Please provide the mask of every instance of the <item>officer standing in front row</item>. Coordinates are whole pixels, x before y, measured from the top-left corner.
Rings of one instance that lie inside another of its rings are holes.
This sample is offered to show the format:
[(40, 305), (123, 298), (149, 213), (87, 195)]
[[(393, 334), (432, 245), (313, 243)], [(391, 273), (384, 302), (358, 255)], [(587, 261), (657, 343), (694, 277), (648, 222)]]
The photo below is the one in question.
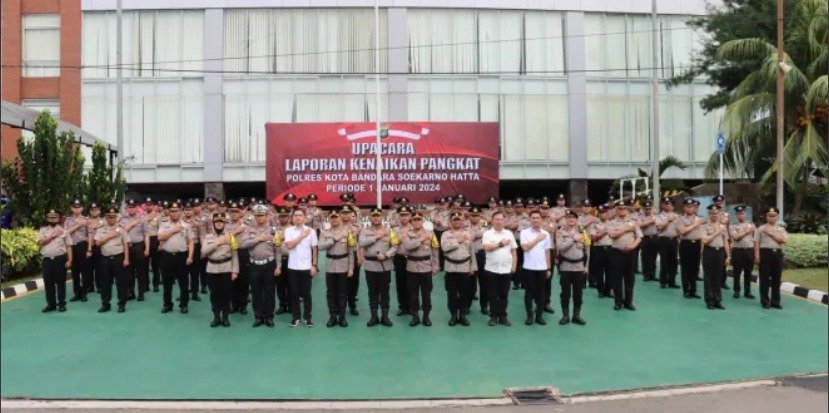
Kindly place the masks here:
[(273, 319), (275, 311), (276, 292), (275, 287), (275, 277), (285, 276), (282, 271), (279, 249), (282, 240), (278, 238), (274, 227), (270, 226), (268, 220), (268, 208), (263, 205), (257, 205), (253, 207), (255, 224), (247, 228), (240, 242), (240, 248), (248, 250), (250, 259), (249, 263), (250, 291), (254, 315), (253, 327), (258, 327), (264, 324), (271, 328), (275, 326)]
[(610, 256), (610, 270), (615, 300), (614, 310), (619, 310), (623, 307), (631, 311), (635, 311), (632, 297), (635, 283), (635, 268), (636, 250), (642, 239), (642, 233), (638, 225), (627, 215), (631, 204), (619, 199), (616, 204), (616, 218), (608, 224), (608, 234), (613, 241)]
[(760, 272), (759, 280), (760, 284), (761, 305), (765, 309), (772, 308), (782, 309), (780, 302), (780, 288), (783, 262), (784, 258), (782, 247), (788, 240), (788, 235), (784, 228), (778, 225), (778, 211), (774, 208), (770, 208), (766, 215), (767, 223), (758, 228), (755, 244), (755, 262), (759, 262)]
[(474, 281), (473, 277), (478, 269), (473, 236), (463, 226), (463, 213), (455, 212), (450, 216), (451, 228), (443, 233), (440, 242), (440, 246), (444, 253), (445, 283), (448, 299), (448, 306), (451, 315), (449, 325), (454, 326), (459, 323), (464, 326), (470, 325), (465, 313), (470, 305), (467, 300), (472, 298), (469, 292)]
[(98, 312), (107, 312), (111, 310), (112, 285), (115, 280), (118, 299), (118, 313), (124, 312), (128, 296), (129, 280), (127, 269), (130, 265), (128, 244), (129, 240), (126, 231), (117, 225), (118, 209), (114, 204), (106, 209), (106, 223), (96, 231), (95, 242), (101, 249), (101, 256), (99, 260), (97, 275), (99, 279), (99, 285), (102, 305)]
[[(364, 264), (371, 316), (366, 326), (370, 327), (380, 324), (389, 327), (392, 323), (388, 316), (390, 305), (390, 300), (389, 296), (391, 273), (393, 266), (393, 258), (396, 253), (400, 243), (394, 230), (384, 227), (382, 220), (382, 210), (376, 207), (371, 209), (370, 214), (371, 226), (361, 231), (358, 238), (358, 244), (365, 260)], [(378, 307), (382, 312), (378, 319)]]
[(744, 297), (750, 299), (756, 298), (751, 293), (752, 272), (754, 265), (754, 248), (756, 229), (755, 225), (751, 222), (747, 222), (746, 205), (739, 205), (734, 208), (737, 216), (737, 222), (729, 226), (731, 245), (733, 272), (733, 298), (739, 299), (741, 290), (741, 274), (744, 288)]
[(47, 214), (47, 225), (40, 228), (37, 242), (41, 247), (41, 254), (43, 258), (43, 275), (47, 306), (41, 311), (45, 313), (57, 310), (61, 312), (66, 311), (66, 270), (72, 267), (72, 239), (68, 230), (60, 227), (60, 214), (52, 208)]
[[(565, 212), (566, 227), (557, 231), (556, 247), (559, 253), (561, 263), (559, 268), (560, 274), (560, 282), (562, 290), (560, 296), (563, 315), (558, 324), (565, 325), (571, 321), (579, 325), (587, 324), (580, 316), (584, 283), (588, 270), (586, 264), (588, 260), (587, 252), (590, 244), (590, 239), (578, 225), (578, 216), (572, 209)], [(570, 310), (569, 305), (571, 297), (573, 301), (573, 318), (569, 318)]]
[(344, 327), (348, 325), (345, 315), (347, 282), (348, 278), (353, 276), (353, 250), (355, 246), (353, 238), (349, 236), (348, 228), (342, 225), (339, 211), (333, 210), (328, 215), (328, 220), (331, 225), (330, 229), (321, 229), (318, 245), (318, 250), (326, 252), (326, 295), (330, 318), (325, 326), (330, 327), (337, 325)]
[(183, 221), (181, 215), (181, 203), (177, 201), (170, 204), (169, 211), (169, 220), (164, 222), (160, 225), (158, 238), (162, 245), (164, 257), (162, 261), (163, 291), (163, 304), (162, 313), (168, 313), (172, 311), (172, 292), (173, 284), (178, 281), (180, 296), (179, 302), (180, 312), (184, 314), (188, 313), (189, 291), (189, 273), (187, 269), (193, 262), (194, 242), (193, 238), (194, 234), (190, 225)]
[(721, 280), (726, 274), (722, 263), (730, 261), (730, 249), (728, 243), (728, 230), (725, 225), (720, 222), (720, 208), (716, 204), (708, 205), (709, 215), (709, 221), (702, 226), (703, 235), (702, 239), (703, 248), (702, 257), (704, 284), (704, 297), (708, 309), (725, 309), (721, 302)]
[(224, 213), (212, 213), (212, 223), (213, 231), (208, 231), (204, 238), (201, 253), (207, 260), (206, 271), (208, 275), (207, 279), (210, 287), (210, 300), (214, 317), (209, 326), (216, 327), (221, 324), (225, 327), (230, 327), (229, 317), (230, 306), (231, 282), (237, 278), (239, 270), (238, 245), (233, 234), (224, 232), (226, 217)]
[(412, 319), (409, 325), (413, 327), (421, 324), (419, 313), (421, 309), (421, 297), (422, 301), (423, 318), (421, 322), (427, 327), (432, 325), (429, 315), (432, 308), (431, 295), (433, 284), (433, 278), (439, 270), (439, 263), (438, 252), (439, 244), (434, 233), (423, 228), (423, 222), (424, 216), (418, 211), (412, 218), (413, 228), (407, 234), (406, 238), (402, 240), (403, 246), (408, 255), (407, 268), (408, 289), (410, 296), (410, 308), (412, 315)]

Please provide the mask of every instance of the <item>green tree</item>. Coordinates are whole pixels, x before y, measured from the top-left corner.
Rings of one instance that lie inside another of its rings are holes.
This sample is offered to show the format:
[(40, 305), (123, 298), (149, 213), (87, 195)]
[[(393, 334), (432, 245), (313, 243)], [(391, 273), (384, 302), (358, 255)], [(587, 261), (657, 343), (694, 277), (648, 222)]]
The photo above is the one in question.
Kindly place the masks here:
[(47, 110), (37, 117), (35, 124), (35, 135), (33, 139), (19, 138), (18, 143), (18, 156), (12, 161), (2, 161), (2, 180), (9, 193), (11, 200), (10, 206), (20, 224), (30, 226), (36, 226), (44, 222), (46, 212), (53, 208), (65, 214), (72, 199), (85, 193), (84, 158), (75, 140), (74, 134), (70, 132), (57, 133), (57, 121)]
[[(786, 26), (785, 61), (791, 68), (785, 75), (785, 120), (784, 177), (786, 185), (796, 194), (791, 214), (798, 214), (802, 206), (811, 174), (819, 170), (825, 177), (827, 170), (827, 60), (827, 44), (829, 40), (827, 28), (827, 0), (798, 0), (790, 5)], [(721, 125), (727, 136), (724, 169), (737, 176), (756, 177), (762, 173), (762, 182), (768, 182), (776, 173), (776, 165), (769, 162), (775, 156), (776, 102), (777, 49), (770, 39), (754, 37), (727, 41), (718, 48), (717, 56), (722, 63), (743, 66), (749, 65), (753, 68), (734, 89), (728, 92), (728, 101)], [(705, 171), (708, 177), (715, 176), (718, 166), (718, 156), (713, 154)], [(769, 165), (764, 169), (755, 169), (764, 159)]]
[[(687, 165), (678, 158), (670, 155), (659, 161), (659, 172), (661, 188), (662, 193), (673, 193), (683, 191), (688, 193), (689, 189), (683, 180), (669, 180), (661, 179), (661, 177), (669, 168), (676, 168), (682, 170), (686, 169)], [(653, 189), (653, 177), (650, 177), (647, 171), (637, 167), (637, 174), (625, 176), (617, 179), (613, 184), (610, 191), (610, 195), (618, 194), (622, 180), (626, 181), (634, 177), (643, 178), (648, 178), (648, 187)], [(639, 187), (636, 195), (651, 195), (645, 193), (645, 187)]]
[(88, 188), (88, 200), (96, 202), (100, 205), (107, 205), (111, 199), (115, 199), (119, 203), (123, 201), (125, 184), (122, 172), (122, 165), (113, 166), (108, 157), (108, 152), (106, 146), (100, 143), (96, 143), (92, 149), (92, 167), (88, 172), (87, 176)]

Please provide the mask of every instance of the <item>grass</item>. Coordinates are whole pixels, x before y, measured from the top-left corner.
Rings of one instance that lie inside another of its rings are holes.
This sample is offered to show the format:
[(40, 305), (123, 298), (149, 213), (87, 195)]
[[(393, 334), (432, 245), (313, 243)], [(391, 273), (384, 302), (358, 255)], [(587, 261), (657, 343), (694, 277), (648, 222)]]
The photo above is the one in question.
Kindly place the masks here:
[(788, 269), (784, 270), (782, 278), (785, 281), (791, 282), (810, 289), (816, 289), (822, 291), (827, 291), (829, 286), (827, 275), (829, 268), (825, 267), (819, 267), (817, 268), (808, 268)]

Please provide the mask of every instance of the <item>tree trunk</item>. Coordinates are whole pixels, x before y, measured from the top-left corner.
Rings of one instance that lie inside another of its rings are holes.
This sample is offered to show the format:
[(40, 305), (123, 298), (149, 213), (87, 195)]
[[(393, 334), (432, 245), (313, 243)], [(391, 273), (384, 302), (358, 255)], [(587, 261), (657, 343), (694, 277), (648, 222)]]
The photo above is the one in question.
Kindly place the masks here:
[(795, 198), (793, 207), (790, 215), (800, 215), (801, 210), (806, 193), (808, 189), (808, 180), (810, 169), (807, 167), (803, 167), (803, 174), (798, 190), (795, 191)]

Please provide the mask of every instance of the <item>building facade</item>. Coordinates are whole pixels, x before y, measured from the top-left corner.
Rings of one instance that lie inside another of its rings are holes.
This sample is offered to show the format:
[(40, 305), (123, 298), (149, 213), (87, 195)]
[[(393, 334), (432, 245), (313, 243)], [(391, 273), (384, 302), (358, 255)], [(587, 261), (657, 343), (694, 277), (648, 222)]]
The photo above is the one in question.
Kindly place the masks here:
[[(129, 159), (126, 176), (132, 186), (153, 183), (204, 184), (210, 194), (221, 196), (235, 186), (265, 181), (265, 122), (375, 121), (374, 48), (380, 47), (380, 121), (497, 121), (500, 125), (500, 175), (503, 182), (563, 183), (572, 197), (581, 198), (591, 182), (605, 182), (649, 166), (651, 122), (650, 78), (654, 69), (660, 78), (660, 156), (674, 155), (690, 164), (681, 177), (698, 180), (711, 153), (721, 113), (703, 113), (698, 101), (712, 90), (701, 81), (667, 90), (663, 81), (687, 69), (700, 34), (684, 24), (691, 17), (707, 13), (705, 0), (658, 0), (658, 64), (652, 61), (650, 1), (582, 0), (380, 0), (379, 46), (375, 44), (373, 0), (124, 0), (123, 25), (124, 99), (124, 155)], [(83, 128), (114, 143), (116, 130), (115, 103), (115, 0), (81, 0), (82, 28), (80, 39), (80, 123)]]

